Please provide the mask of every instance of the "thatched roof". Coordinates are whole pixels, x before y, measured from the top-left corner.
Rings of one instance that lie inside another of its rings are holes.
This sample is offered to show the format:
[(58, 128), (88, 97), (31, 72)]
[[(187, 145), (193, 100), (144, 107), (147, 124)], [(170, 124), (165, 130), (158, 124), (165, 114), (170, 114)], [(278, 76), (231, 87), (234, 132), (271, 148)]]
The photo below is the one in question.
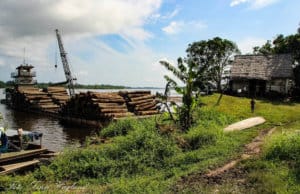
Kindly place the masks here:
[(251, 79), (270, 80), (273, 78), (293, 78), (293, 57), (289, 54), (282, 54), (278, 55), (236, 55), (231, 70), (231, 79)]

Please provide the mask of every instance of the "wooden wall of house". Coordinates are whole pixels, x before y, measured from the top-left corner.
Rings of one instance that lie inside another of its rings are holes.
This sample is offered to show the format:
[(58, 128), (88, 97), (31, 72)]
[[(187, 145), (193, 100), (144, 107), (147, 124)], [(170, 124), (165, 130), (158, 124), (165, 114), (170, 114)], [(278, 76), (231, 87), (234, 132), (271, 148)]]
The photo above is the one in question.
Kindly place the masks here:
[(292, 86), (292, 82), (288, 79), (284, 78), (279, 79), (280, 78), (274, 79), (268, 82), (267, 83), (267, 88), (266, 86), (267, 92), (278, 92), (283, 94), (287, 94), (290, 90)]
[(234, 80), (233, 82), (232, 80), (232, 85), (231, 89), (233, 92), (240, 93), (247, 93), (249, 88), (248, 89), (248, 84), (249, 84), (247, 80)]
[[(273, 81), (267, 81), (266, 84), (266, 93), (275, 92), (277, 92), (283, 94), (288, 94), (292, 87), (292, 81), (288, 79), (284, 78), (279, 79), (279, 78), (275, 79), (271, 80)], [(232, 80), (231, 89), (234, 93), (245, 93), (245, 94), (249, 92), (249, 81), (247, 80)], [(256, 93), (257, 93), (261, 92), (258, 90), (260, 89), (258, 83), (256, 86)]]

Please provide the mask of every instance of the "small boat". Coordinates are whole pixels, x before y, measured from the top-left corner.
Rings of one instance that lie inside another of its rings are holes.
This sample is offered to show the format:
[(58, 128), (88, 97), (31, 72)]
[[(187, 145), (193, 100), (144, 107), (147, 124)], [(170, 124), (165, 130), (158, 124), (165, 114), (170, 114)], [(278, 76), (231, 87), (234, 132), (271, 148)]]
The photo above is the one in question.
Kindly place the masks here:
[(17, 171), (36, 166), (38, 164), (45, 158), (49, 158), (56, 155), (55, 153), (46, 149), (42, 147), (42, 140), (43, 134), (39, 132), (25, 131), (19, 132), (16, 130), (7, 129), (5, 133), (8, 139), (8, 148), (7, 152), (0, 155), (0, 175), (12, 173)]

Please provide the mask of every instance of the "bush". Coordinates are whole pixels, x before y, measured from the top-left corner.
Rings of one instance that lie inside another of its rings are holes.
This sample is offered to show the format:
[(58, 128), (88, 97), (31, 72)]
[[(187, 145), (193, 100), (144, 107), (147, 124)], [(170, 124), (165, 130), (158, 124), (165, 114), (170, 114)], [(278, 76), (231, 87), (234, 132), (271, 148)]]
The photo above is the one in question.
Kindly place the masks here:
[(300, 180), (300, 134), (294, 134), (296, 133), (292, 134), (284, 134), (276, 137), (272, 139), (266, 149), (266, 154), (265, 156), (267, 160), (278, 160), (288, 162), (289, 165), (294, 171), (295, 176), (297, 180)]
[[(112, 143), (83, 149), (69, 150), (65, 151), (62, 155), (58, 156), (49, 167), (42, 168), (35, 176), (40, 179), (60, 181), (61, 180), (73, 180), (77, 181), (81, 179), (98, 179), (100, 183), (105, 183), (110, 182), (111, 179), (121, 177), (127, 177), (140, 174), (151, 174), (159, 169), (168, 168), (169, 165), (168, 158), (173, 156), (180, 151), (177, 147), (174, 141), (170, 138), (161, 136), (157, 131), (152, 120), (148, 120), (143, 122), (135, 121), (124, 121), (128, 127), (132, 127), (126, 136), (115, 137)], [(119, 124), (114, 124), (114, 126), (119, 126)]]
[(137, 120), (135, 119), (127, 119), (123, 120), (120, 120), (116, 122), (114, 122), (109, 125), (101, 130), (100, 135), (100, 136), (105, 137), (113, 137), (123, 135), (125, 135), (130, 131), (138, 128), (141, 127), (141, 126)]
[(282, 134), (282, 135), (274, 137), (271, 141), (266, 148), (266, 158), (271, 160), (276, 159), (287, 161), (296, 161), (300, 162), (300, 135), (298, 134)]
[(204, 146), (211, 145), (215, 145), (219, 136), (222, 133), (218, 130), (211, 130), (200, 128), (197, 127), (192, 129), (186, 134), (182, 136), (187, 143), (189, 147), (185, 147), (185, 149), (195, 150), (200, 148)]

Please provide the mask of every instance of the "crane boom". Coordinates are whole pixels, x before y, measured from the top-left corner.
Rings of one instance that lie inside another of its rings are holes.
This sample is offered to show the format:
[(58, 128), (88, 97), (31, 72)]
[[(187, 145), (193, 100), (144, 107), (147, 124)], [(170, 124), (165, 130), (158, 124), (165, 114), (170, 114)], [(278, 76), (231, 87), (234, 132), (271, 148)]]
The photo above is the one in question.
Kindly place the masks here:
[(66, 78), (68, 88), (70, 96), (72, 97), (75, 96), (74, 82), (75, 78), (73, 78), (70, 69), (69, 64), (67, 58), (67, 54), (64, 49), (63, 43), (59, 32), (57, 28), (56, 30), (55, 30), (58, 42), (58, 45), (60, 50), (60, 54), (64, 70), (64, 71)]

